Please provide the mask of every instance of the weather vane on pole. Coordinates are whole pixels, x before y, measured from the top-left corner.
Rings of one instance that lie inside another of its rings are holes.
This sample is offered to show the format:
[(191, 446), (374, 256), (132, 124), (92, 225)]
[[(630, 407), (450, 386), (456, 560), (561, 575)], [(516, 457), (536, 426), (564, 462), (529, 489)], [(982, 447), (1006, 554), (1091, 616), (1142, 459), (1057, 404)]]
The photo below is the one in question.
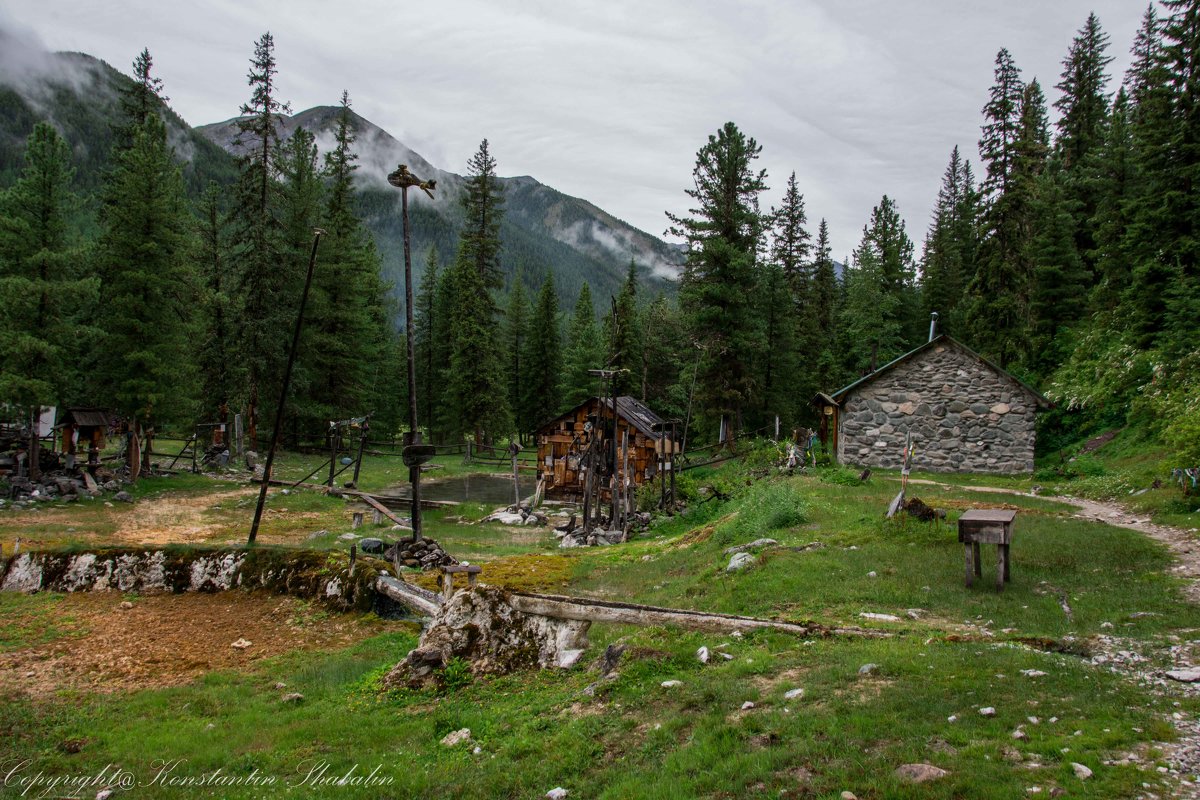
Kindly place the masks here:
[(408, 188), (418, 187), (433, 200), (436, 181), (432, 180), (423, 181), (411, 172), (406, 165), (401, 164), (388, 177), (388, 183), (402, 190), (402, 211), (404, 258), (406, 336), (407, 364), (407, 381), (409, 400), (409, 430), (404, 437), (403, 463), (409, 467), (412, 497), (411, 516), (414, 542), (422, 539), (420, 483), (421, 465), (431, 459), (435, 452), (432, 445), (422, 445), (420, 433), (417, 426), (417, 403), (415, 379), (413, 296), (411, 269), (411, 253), (408, 211)]

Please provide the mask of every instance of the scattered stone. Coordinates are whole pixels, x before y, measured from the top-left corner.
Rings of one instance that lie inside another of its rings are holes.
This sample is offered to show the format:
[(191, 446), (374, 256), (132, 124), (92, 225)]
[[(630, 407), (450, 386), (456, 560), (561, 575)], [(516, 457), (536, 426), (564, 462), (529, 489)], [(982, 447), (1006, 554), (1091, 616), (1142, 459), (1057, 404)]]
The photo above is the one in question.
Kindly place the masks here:
[(894, 615), (889, 614), (864, 612), (859, 614), (860, 619), (861, 618), (879, 621), (897, 622), (901, 619)]
[(127, 503), (131, 503), (134, 501), (132, 495), (125, 491), (121, 491), (116, 493), (113, 497), (115, 501)]
[(942, 778), (949, 774), (946, 770), (941, 769), (929, 764), (916, 763), (902, 765), (896, 769), (895, 773), (899, 778), (915, 783), (921, 783)]
[(1028, 737), (1026, 733), (1022, 728), (1018, 727), (1017, 729), (1012, 732), (1011, 737), (1015, 740), (1026, 740)]
[(627, 650), (627, 645), (623, 643), (614, 643), (608, 645), (598, 662), (598, 670), (602, 676), (607, 676), (615, 670), (623, 654)]
[(705, 664), (709, 663), (710, 657), (710, 652), (707, 646), (701, 646), (696, 652), (696, 657), (700, 662)]
[(95, 800), (108, 800), (112, 797), (114, 793), (112, 789), (105, 788), (97, 792), (95, 796)]
[(725, 660), (730, 661), (728, 660), (733, 660), (734, 656), (730, 654), (722, 652), (717, 653)]
[(1077, 778), (1081, 780), (1086, 780), (1092, 777), (1093, 773), (1091, 769), (1084, 765), (1076, 762), (1072, 762), (1071, 765), (1073, 771)]
[(361, 540), (358, 544), (359, 550), (365, 554), (372, 554), (370, 555), (382, 554), (385, 548), (384, 542), (377, 538), (368, 537)]
[(360, 538), (357, 534), (350, 533), (346, 533), (339, 536), (338, 539), (342, 541), (354, 541)]
[(993, 707), (984, 707), (979, 709), (979, 715), (986, 717), (994, 717), (996, 714), (996, 709)]
[(231, 642), (231, 647), (236, 648), (234, 649), (244, 650), (248, 648), (252, 645), (252, 642), (243, 638), (240, 638), (232, 643)]
[(1192, 683), (1200, 681), (1200, 668), (1192, 668), (1165, 671), (1166, 677), (1179, 682)]
[(849, 791), (843, 791), (840, 795), (840, 800), (858, 800), (857, 796), (853, 793)]
[(1100, 629), (1111, 629), (1114, 627), (1112, 622), (1105, 621), (1100, 624)]
[(545, 796), (548, 800), (564, 800), (569, 796), (569, 791), (562, 787), (555, 787), (546, 793)]
[(871, 578), (873, 578), (877, 577), (877, 572), (875, 571), (870, 571), (867, 576)]
[(802, 697), (805, 690), (802, 688), (796, 688), (785, 692), (784, 697), (785, 699), (790, 700)]
[(1040, 719), (1035, 716), (1028, 716), (1027, 719), (1028, 722), (1033, 725), (1037, 725), (1040, 724)]
[(328, 530), (319, 530), (309, 534), (306, 538), (307, 540), (311, 540), (326, 536), (330, 533)]
[(742, 570), (752, 565), (755, 561), (755, 557), (749, 553), (743, 552), (739, 552), (732, 556), (726, 569), (727, 572), (734, 572)]
[(725, 555), (732, 555), (734, 554), (776, 545), (779, 543), (776, 540), (768, 538), (761, 538), (748, 543), (731, 547), (724, 551)]
[(1003, 745), (1001, 748), (1001, 753), (1002, 757), (1006, 762), (1013, 763), (1021, 763), (1024, 759), (1021, 753), (1014, 747), (1007, 745)]
[(660, 686), (664, 688), (669, 688), (677, 686), (682, 685), (682, 681), (672, 679), (661, 682)]
[(947, 722), (951, 723), (955, 723), (958, 719), (957, 715), (951, 714), (953, 715), (948, 716), (947, 718)]
[(1023, 676), (1030, 677), (1041, 677), (1049, 674), (1041, 670), (1033, 669), (1025, 669), (1020, 671)]
[(480, 754), (482, 752), (482, 748), (477, 745), (472, 749), (472, 753), (476, 755)]
[(876, 674), (879, 669), (879, 665), (872, 663), (862, 664), (858, 670), (858, 674), (861, 676)]
[(125, 610), (129, 610), (134, 607), (132, 602), (128, 601), (123, 601), (119, 606), (120, 609)]
[(443, 737), (440, 742), (443, 746), (450, 747), (456, 746), (471, 739), (471, 730), (468, 728), (463, 728), (452, 732)]
[(304, 700), (304, 695), (297, 692), (293, 692), (285, 695), (280, 699), (282, 703), (298, 704)]
[(287, 687), (287, 684), (283, 682), (277, 682), (272, 686), (276, 690), (281, 690)]

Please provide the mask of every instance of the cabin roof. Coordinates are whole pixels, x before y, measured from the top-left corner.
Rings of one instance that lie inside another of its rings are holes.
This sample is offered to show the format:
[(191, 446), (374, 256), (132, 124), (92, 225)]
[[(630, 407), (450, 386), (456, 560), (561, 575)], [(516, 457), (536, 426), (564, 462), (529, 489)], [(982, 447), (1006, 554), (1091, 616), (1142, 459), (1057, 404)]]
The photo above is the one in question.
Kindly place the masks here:
[(107, 427), (110, 423), (110, 412), (104, 409), (80, 407), (76, 408), (68, 408), (59, 421), (59, 425), (73, 424), (80, 427)]
[[(665, 421), (640, 401), (631, 396), (621, 396), (615, 399), (617, 415), (623, 419), (640, 433), (655, 440), (662, 438), (663, 432), (656, 428)], [(600, 398), (592, 397), (540, 426), (539, 431), (554, 425), (565, 417), (574, 417), (581, 408), (595, 401), (601, 402), (606, 409), (612, 409), (611, 398)]]
[(941, 334), (922, 345), (902, 355), (869, 374), (825, 397), (840, 406), (848, 395), (902, 364), (907, 362), (938, 344), (949, 345), (959, 349), (980, 362), (986, 367), (1017, 384), (1030, 395), (1039, 407), (1045, 409), (1053, 407), (1053, 403), (1028, 384), (982, 356), (949, 335)]

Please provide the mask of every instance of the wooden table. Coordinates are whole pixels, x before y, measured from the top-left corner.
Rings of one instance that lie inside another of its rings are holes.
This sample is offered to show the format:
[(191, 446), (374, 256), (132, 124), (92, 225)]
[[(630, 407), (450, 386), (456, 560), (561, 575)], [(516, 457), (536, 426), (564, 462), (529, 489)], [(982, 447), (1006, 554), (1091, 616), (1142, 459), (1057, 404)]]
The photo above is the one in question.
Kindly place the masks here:
[(959, 518), (958, 539), (965, 547), (965, 578), (967, 587), (972, 586), (974, 577), (981, 576), (980, 544), (997, 544), (997, 590), (1003, 590), (1004, 583), (1009, 581), (1011, 572), (1010, 547), (1016, 511), (997, 509), (974, 509), (966, 512)]

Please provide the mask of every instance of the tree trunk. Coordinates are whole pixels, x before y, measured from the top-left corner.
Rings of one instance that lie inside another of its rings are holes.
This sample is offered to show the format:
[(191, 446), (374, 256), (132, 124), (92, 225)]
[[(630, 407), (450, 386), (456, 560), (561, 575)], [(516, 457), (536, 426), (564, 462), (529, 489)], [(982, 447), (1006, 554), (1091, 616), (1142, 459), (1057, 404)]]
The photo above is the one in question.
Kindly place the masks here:
[(31, 418), (29, 456), (29, 477), (31, 481), (37, 481), (41, 478), (40, 461), (40, 406), (35, 406), (31, 413)]

